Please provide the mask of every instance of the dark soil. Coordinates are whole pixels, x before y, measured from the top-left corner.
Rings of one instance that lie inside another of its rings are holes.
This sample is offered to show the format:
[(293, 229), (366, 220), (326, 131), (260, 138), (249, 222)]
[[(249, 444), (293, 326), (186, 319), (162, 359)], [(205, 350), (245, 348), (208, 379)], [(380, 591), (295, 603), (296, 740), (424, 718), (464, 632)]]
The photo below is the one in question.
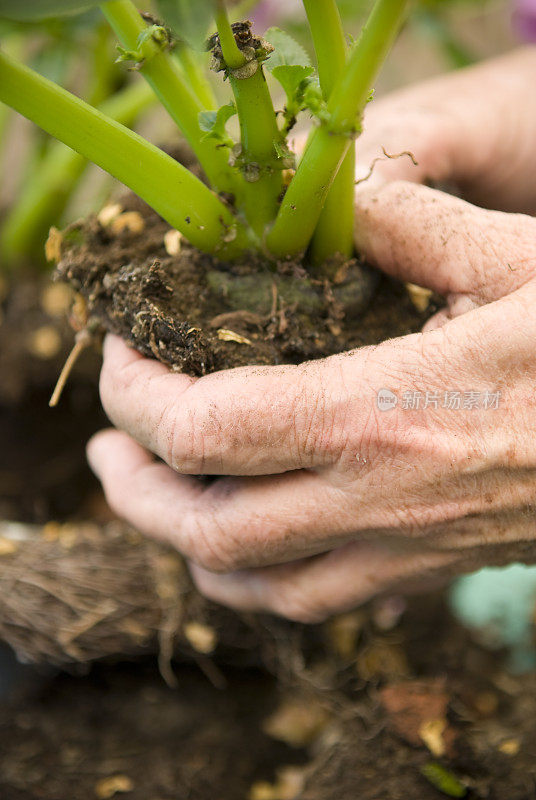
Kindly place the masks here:
[[(274, 680), (267, 672), (221, 667), (225, 688), (214, 688), (202, 673), (188, 665), (176, 666), (178, 689), (167, 688), (151, 661), (95, 666), (86, 678), (59, 674), (23, 701), (0, 708), (0, 795), (3, 800), (83, 800), (104, 795), (103, 779), (127, 780), (126, 799), (150, 800), (240, 800), (270, 798), (277, 800), (402, 800), (431, 800), (460, 795), (447, 790), (449, 781), (472, 800), (530, 800), (536, 797), (536, 677), (513, 678), (504, 671), (498, 658), (480, 650), (451, 618), (439, 598), (412, 602), (400, 623), (388, 633), (379, 629), (373, 608), (360, 612), (361, 625), (352, 655), (342, 658), (333, 651), (333, 625), (321, 626), (324, 645), (304, 660), (299, 678)], [(443, 714), (446, 755), (433, 756), (417, 736), (421, 720), (434, 720), (437, 713)], [(410, 702), (400, 719), (385, 698), (416, 696), (421, 698), (418, 717)], [(291, 795), (276, 776), (291, 765), (302, 787)], [(279, 707), (288, 713), (276, 727), (266, 722)], [(428, 770), (446, 788), (441, 792), (422, 774)], [(287, 710), (297, 705), (301, 710), (296, 720)], [(280, 787), (280, 791), (268, 795), (266, 785)], [(289, 747), (276, 736), (296, 742)]]
[(3, 302), (0, 296), (0, 518), (41, 523), (51, 519), (63, 519), (86, 516), (87, 504), (98, 486), (87, 466), (83, 443), (93, 433), (107, 423), (96, 393), (99, 363), (98, 353), (88, 352), (76, 367), (73, 381), (67, 386), (60, 409), (49, 410), (48, 401), (63, 363), (72, 345), (73, 333), (65, 318), (71, 296), (62, 296), (47, 277), (40, 280), (21, 278), (11, 286), (5, 285)]
[(385, 281), (379, 292), (375, 292), (380, 278), (374, 271), (354, 260), (336, 265), (333, 281), (311, 277), (299, 263), (279, 263), (273, 272), (265, 264), (254, 259), (238, 265), (223, 264), (191, 248), (184, 239), (178, 256), (169, 256), (163, 239), (170, 229), (153, 211), (132, 196), (122, 202), (123, 212), (137, 214), (141, 230), (115, 230), (113, 224), (102, 225), (96, 218), (70, 226), (64, 233), (57, 274), (83, 296), (85, 303), (83, 313), (91, 328), (100, 326), (121, 336), (146, 356), (156, 358), (175, 370), (200, 375), (217, 370), (253, 364), (299, 363), (419, 329), (422, 320), (402, 286)]
[(224, 691), (213, 690), (192, 667), (183, 667), (180, 677), (180, 689), (173, 691), (167, 688), (151, 664), (117, 665), (114, 669), (98, 667), (84, 680), (62, 675), (49, 684), (29, 705), (4, 711), (0, 731), (0, 797), (4, 800), (88, 800), (99, 796), (99, 782), (116, 775), (126, 776), (132, 789), (124, 796), (133, 800), (207, 800), (211, 798), (234, 800), (247, 797), (250, 786), (257, 780), (271, 778), (275, 764), (304, 761), (304, 756), (265, 735), (260, 726), (262, 718), (272, 710), (276, 700), (275, 681), (259, 673), (227, 672), (228, 688)]
[[(484, 652), (451, 617), (441, 595), (413, 600), (401, 616), (388, 605), (375, 604), (312, 629), (267, 618), (249, 623), (253, 644), (231, 643), (211, 660), (174, 663), (178, 688), (167, 688), (152, 658), (123, 663), (102, 662), (75, 674), (60, 673), (34, 681), (33, 689), (0, 704), (0, 799), (5, 800), (82, 800), (115, 796), (143, 800), (402, 800), (431, 800), (460, 795), (479, 800), (529, 800), (536, 797), (536, 676), (513, 677), (506, 672), (501, 657)], [(292, 266), (302, 297), (288, 298), (287, 266), (257, 282), (259, 306), (244, 309), (238, 289), (250, 288), (251, 265), (237, 274), (223, 269), (210, 291), (205, 280), (215, 264), (191, 253), (185, 243), (179, 257), (169, 257), (162, 242), (168, 227), (144, 210), (145, 232), (114, 234), (95, 220), (73, 230), (63, 241), (60, 270), (84, 295), (90, 315), (107, 329), (117, 331), (144, 352), (197, 374), (227, 365), (297, 361), (417, 330), (433, 308), (418, 314), (403, 286), (383, 279), (362, 317), (355, 312), (372, 287), (353, 264), (355, 307), (335, 290), (348, 284), (311, 283)], [(83, 461), (86, 436), (104, 423), (96, 398), (97, 361), (91, 353), (84, 354), (58, 410), (49, 412), (45, 404), (72, 338), (60, 313), (51, 313), (43, 282), (14, 285), (4, 293), (0, 331), (0, 459), (0, 516), (33, 522), (80, 517), (105, 519), (110, 515)], [(230, 632), (230, 617), (210, 607), (203, 618), (216, 627), (222, 621), (221, 641)], [(219, 338), (221, 328), (246, 338), (251, 344)], [(265, 721), (279, 707), (279, 724)], [(123, 208), (141, 210), (131, 199)]]

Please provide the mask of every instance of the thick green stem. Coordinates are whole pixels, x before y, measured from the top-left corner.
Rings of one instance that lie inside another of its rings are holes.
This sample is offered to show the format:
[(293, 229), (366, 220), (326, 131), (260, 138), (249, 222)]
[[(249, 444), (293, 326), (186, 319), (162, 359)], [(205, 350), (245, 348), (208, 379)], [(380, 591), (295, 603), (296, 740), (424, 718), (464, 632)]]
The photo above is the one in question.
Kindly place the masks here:
[(355, 168), (356, 162), (354, 146), (350, 146), (328, 193), (315, 230), (310, 247), (310, 257), (316, 272), (332, 278), (340, 263), (332, 257), (339, 254), (346, 258), (350, 258), (354, 252), (354, 234), (355, 218), (354, 207), (355, 185)]
[(220, 0), (216, 16), (217, 27), (224, 61), (229, 70), (229, 80), (235, 99), (240, 125), (242, 149), (239, 160), (245, 180), (241, 202), (247, 219), (256, 234), (262, 237), (266, 228), (276, 217), (279, 205), (279, 200), (283, 187), (281, 167), (278, 161), (276, 146), (281, 140), (273, 105), (261, 63), (254, 62), (256, 69), (247, 77), (239, 77), (241, 68), (246, 66), (246, 58), (238, 47), (228, 19), (224, 1)]
[(282, 173), (275, 148), (281, 137), (277, 126), (277, 122), (262, 66), (260, 64), (256, 73), (248, 79), (240, 80), (231, 77), (230, 82), (236, 101), (240, 126), (242, 151), (240, 158), (245, 179), (242, 202), (247, 220), (257, 234), (262, 237), (267, 226), (271, 224), (276, 217), (279, 207), (279, 201), (283, 188)]
[[(178, 65), (170, 53), (161, 50), (139, 65), (139, 70), (176, 123), (192, 148), (213, 187), (219, 191), (234, 192), (237, 181), (236, 175), (228, 163), (228, 156), (225, 148), (218, 148), (216, 141), (205, 138), (199, 126), (198, 117), (204, 106), (185, 84)], [(101, 5), (103, 12), (123, 46), (129, 50), (135, 51), (138, 46), (138, 39), (147, 29), (147, 25), (131, 0), (109, 0)]]
[(266, 240), (269, 251), (277, 257), (293, 257), (305, 251), (317, 225), (328, 192), (353, 140), (352, 131), (356, 126), (369, 98), (372, 85), (383, 63), (409, 8), (411, 0), (376, 0), (375, 6), (357, 42), (354, 46), (345, 69), (335, 85), (327, 105), (331, 116), (330, 124), (321, 124), (313, 135), (283, 201), (275, 223)]
[[(0, 233), (0, 256), (4, 266), (14, 265), (32, 256), (40, 248), (50, 226), (58, 221), (88, 164), (83, 156), (58, 141), (51, 146), (44, 159), (37, 167), (5, 220)], [(99, 110), (118, 122), (130, 126), (140, 114), (155, 101), (154, 94), (148, 85), (137, 82), (102, 103)]]
[(75, 96), (0, 52), (0, 100), (8, 105), (127, 185), (193, 244), (205, 252), (217, 253), (223, 258), (233, 258), (247, 250), (250, 243), (247, 233), (225, 205), (198, 179), (176, 161), (135, 133), (90, 106)]
[[(353, 242), (354, 214), (353, 210), (355, 170), (355, 147), (350, 147), (328, 194), (311, 243), (311, 259), (323, 274), (327, 270), (330, 257), (338, 253), (348, 258), (352, 255), (354, 247)], [(343, 72), (346, 62), (348, 48), (336, 0), (303, 0), (311, 31), (316, 52), (320, 82), (324, 97), (328, 100), (338, 79)]]
[(347, 44), (338, 8), (335, 0), (302, 0), (306, 13), (313, 40), (317, 61), (319, 78), (324, 97), (329, 98), (345, 66), (347, 55)]

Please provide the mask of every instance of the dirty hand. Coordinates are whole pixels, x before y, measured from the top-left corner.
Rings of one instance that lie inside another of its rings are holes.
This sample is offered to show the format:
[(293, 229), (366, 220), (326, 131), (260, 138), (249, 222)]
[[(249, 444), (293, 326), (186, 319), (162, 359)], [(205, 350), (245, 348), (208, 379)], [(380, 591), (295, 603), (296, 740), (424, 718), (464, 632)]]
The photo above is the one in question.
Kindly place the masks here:
[[(505, 59), (410, 90), (371, 105), (367, 133), (358, 144), (362, 163), (369, 164), (381, 143), (390, 153), (411, 148), (420, 166), (403, 159), (381, 162), (372, 183), (360, 184), (357, 196), (357, 244), (369, 258), (389, 274), (433, 289), (447, 297), (447, 306), (423, 332), (301, 366), (239, 368), (197, 379), (169, 372), (163, 365), (143, 358), (114, 337), (107, 337), (101, 387), (103, 405), (118, 430), (99, 433), (89, 445), (89, 457), (113, 508), (143, 532), (172, 544), (190, 561), (193, 578), (205, 595), (239, 609), (268, 610), (297, 620), (315, 621), (423, 577), (441, 576), (510, 560), (536, 560), (536, 231), (536, 187), (535, 109), (530, 87), (536, 64), (536, 52), (527, 50)], [(466, 194), (512, 212), (488, 211), (418, 183), (428, 177), (461, 184)], [(220, 476), (209, 484), (198, 482), (196, 474)]]

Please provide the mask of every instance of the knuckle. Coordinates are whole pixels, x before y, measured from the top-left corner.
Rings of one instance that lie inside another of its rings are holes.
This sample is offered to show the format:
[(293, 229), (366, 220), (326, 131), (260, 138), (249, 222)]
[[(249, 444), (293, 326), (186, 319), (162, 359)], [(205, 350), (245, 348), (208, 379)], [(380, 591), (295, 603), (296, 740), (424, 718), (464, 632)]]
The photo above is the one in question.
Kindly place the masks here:
[(221, 398), (217, 403), (203, 390), (202, 394), (191, 394), (186, 410), (175, 408), (173, 425), (170, 437), (170, 462), (174, 469), (191, 474), (202, 473), (207, 466), (217, 469), (233, 451), (243, 445), (244, 438), (241, 434), (237, 413)]
[(313, 362), (302, 367), (293, 386), (294, 396), (292, 400), (293, 416), (293, 424), (290, 433), (290, 447), (304, 467), (316, 462), (320, 454), (328, 457), (340, 455), (341, 444), (336, 434), (337, 430), (343, 430), (344, 426), (337, 422), (337, 409), (344, 409), (347, 405), (348, 397), (342, 398), (343, 402), (337, 402), (337, 393), (344, 393), (344, 385), (338, 381), (338, 377), (334, 378), (330, 369), (326, 369), (326, 362)]
[(168, 409), (166, 422), (161, 421), (161, 424), (168, 428), (168, 462), (173, 469), (179, 472), (193, 474), (203, 472), (205, 457), (205, 436), (203, 430), (203, 408), (189, 407), (181, 421), (180, 412), (176, 407), (172, 411)]
[(222, 460), (224, 441), (224, 414), (218, 404), (212, 400), (206, 389), (195, 384), (190, 387), (186, 400), (182, 395), (180, 401), (174, 403), (168, 414), (170, 463), (173, 468), (181, 472), (195, 474), (202, 474), (207, 463), (211, 465)]

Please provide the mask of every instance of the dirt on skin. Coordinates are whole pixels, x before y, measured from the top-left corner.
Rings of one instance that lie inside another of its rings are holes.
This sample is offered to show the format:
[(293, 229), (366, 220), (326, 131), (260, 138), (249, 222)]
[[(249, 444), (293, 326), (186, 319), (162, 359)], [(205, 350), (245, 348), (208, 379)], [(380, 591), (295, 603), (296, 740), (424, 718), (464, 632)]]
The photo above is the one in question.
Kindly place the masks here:
[[(413, 599), (405, 610), (399, 601), (383, 601), (311, 628), (265, 617), (238, 624), (240, 642), (231, 636), (231, 614), (194, 598), (191, 619), (202, 619), (225, 645), (204, 659), (183, 649), (173, 668), (178, 688), (169, 688), (158, 671), (156, 656), (126, 663), (101, 662), (66, 673), (36, 677), (33, 687), (0, 704), (0, 797), (4, 800), (82, 800), (123, 796), (135, 800), (401, 800), (463, 796), (475, 800), (529, 800), (536, 797), (536, 676), (510, 676), (500, 656), (481, 649), (449, 614), (441, 595)], [(163, 241), (168, 226), (144, 213), (144, 232), (114, 232), (94, 220), (81, 227), (86, 243), (64, 252), (60, 271), (75, 270), (93, 315), (107, 328), (123, 334), (132, 342), (148, 331), (141, 351), (167, 359), (180, 352), (181, 365), (198, 374), (211, 365), (291, 361), (313, 356), (416, 331), (434, 307), (418, 313), (404, 286), (383, 279), (364, 315), (339, 317), (328, 287), (320, 287), (325, 304), (316, 317), (318, 342), (311, 323), (269, 291), (270, 307), (256, 310), (260, 321), (241, 315), (210, 323), (214, 316), (237, 313), (224, 298), (201, 291), (200, 276), (214, 266), (207, 260), (202, 274), (193, 266), (184, 242), (181, 258), (168, 256)], [(84, 462), (84, 440), (104, 422), (96, 401), (98, 362), (89, 352), (83, 355), (59, 410), (47, 411), (46, 401), (72, 338), (46, 282), (19, 282), (4, 292), (0, 325), (0, 420), (2, 440), (0, 503), (4, 516), (34, 522), (79, 518), (107, 520), (111, 516)], [(172, 323), (201, 326), (195, 346), (177, 335), (169, 316), (177, 307), (184, 316), (171, 319)], [(250, 339), (251, 345), (217, 337), (221, 328)], [(191, 278), (170, 294), (166, 289), (173, 274)], [(146, 314), (156, 304), (166, 337)], [(141, 206), (129, 200), (121, 209), (139, 211)], [(136, 329), (136, 313), (142, 310), (142, 326)], [(100, 243), (91, 256), (88, 243)]]

